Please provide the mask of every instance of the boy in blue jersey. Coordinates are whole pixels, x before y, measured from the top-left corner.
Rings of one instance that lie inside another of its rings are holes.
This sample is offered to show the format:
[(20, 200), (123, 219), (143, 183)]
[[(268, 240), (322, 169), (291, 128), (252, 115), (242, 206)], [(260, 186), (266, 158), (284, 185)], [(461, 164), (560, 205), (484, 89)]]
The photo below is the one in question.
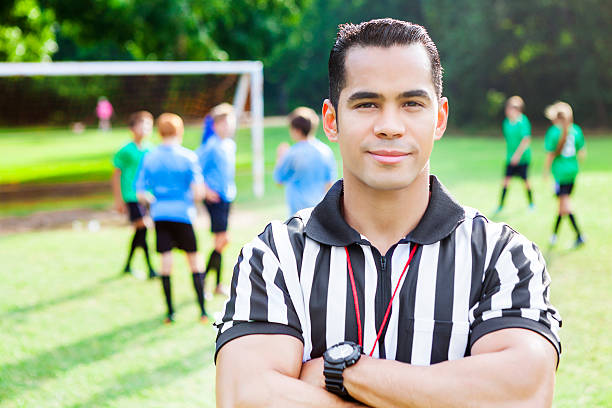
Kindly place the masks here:
[(206, 268), (205, 274), (212, 270), (217, 272), (215, 293), (225, 295), (225, 291), (221, 285), (221, 274), (222, 254), (229, 241), (227, 230), (230, 207), (236, 195), (235, 177), (236, 145), (232, 138), (236, 129), (236, 118), (233, 106), (227, 103), (223, 103), (213, 108), (209, 114), (211, 130), (196, 152), (198, 156), (207, 188), (207, 194), (203, 204), (209, 213), (211, 221), (211, 231), (214, 236), (214, 248), (210, 255)]
[(157, 126), (163, 142), (143, 158), (136, 186), (138, 198), (151, 204), (151, 214), (155, 224), (157, 239), (157, 250), (161, 255), (161, 280), (168, 310), (165, 322), (170, 324), (174, 319), (174, 311), (172, 303), (170, 277), (172, 270), (172, 248), (182, 249), (186, 254), (193, 279), (193, 283), (201, 313), (202, 323), (208, 320), (204, 305), (203, 284), (203, 274), (197, 250), (197, 244), (192, 222), (196, 215), (194, 200), (202, 199), (205, 189), (197, 157), (192, 151), (181, 146), (183, 131), (183, 121), (177, 114), (165, 113), (158, 118)]
[(150, 146), (145, 139), (151, 134), (153, 127), (153, 115), (147, 111), (140, 111), (132, 114), (129, 119), (129, 127), (133, 140), (122, 147), (113, 157), (113, 164), (115, 168), (112, 178), (112, 187), (116, 210), (122, 214), (127, 214), (134, 228), (134, 233), (123, 273), (131, 273), (131, 261), (136, 247), (142, 247), (144, 252), (146, 261), (149, 271), (149, 279), (157, 276), (150, 262), (148, 247), (146, 238), (147, 226), (146, 208), (138, 202), (134, 186), (137, 174), (142, 158), (150, 150)]
[(303, 208), (313, 207), (321, 200), (336, 177), (336, 162), (332, 151), (328, 146), (316, 139), (315, 135), (319, 120), (318, 116), (312, 109), (305, 107), (298, 107), (289, 115), (290, 127), (289, 131), (291, 137), (296, 143), (290, 147), (286, 142), (278, 146), (277, 153), (277, 163), (274, 170), (274, 178), (276, 182), (286, 185), (286, 198), (291, 216)]

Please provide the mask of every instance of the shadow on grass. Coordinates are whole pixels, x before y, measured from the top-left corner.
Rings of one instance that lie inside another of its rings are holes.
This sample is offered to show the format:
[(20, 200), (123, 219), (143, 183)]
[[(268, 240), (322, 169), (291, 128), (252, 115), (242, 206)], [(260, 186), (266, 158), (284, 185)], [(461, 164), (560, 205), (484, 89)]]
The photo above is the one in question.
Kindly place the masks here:
[(563, 248), (559, 248), (555, 246), (548, 245), (542, 252), (543, 255), (546, 261), (548, 270), (552, 269), (552, 265), (562, 260), (573, 253), (582, 249), (582, 247), (574, 248), (575, 247)]
[(53, 378), (77, 366), (105, 359), (116, 353), (128, 348), (140, 338), (163, 327), (161, 315), (148, 319), (124, 325), (106, 333), (89, 337), (73, 343), (59, 346), (50, 350), (12, 364), (7, 364), (0, 367), (0, 394), (3, 400), (8, 400), (10, 396), (38, 387), (40, 383), (48, 379)]
[[(205, 348), (200, 349), (158, 367), (153, 370), (141, 370), (125, 374), (116, 378), (116, 381), (100, 392), (92, 396), (89, 400), (72, 405), (71, 408), (84, 408), (104, 406), (110, 406), (112, 401), (135, 394), (147, 389), (161, 385), (165, 386), (196, 371), (204, 369), (208, 365), (213, 363), (209, 356), (214, 351), (214, 343)], [(203, 398), (210, 397), (207, 395), (199, 394)], [(176, 398), (180, 401), (180, 396), (177, 394)]]
[(31, 305), (14, 307), (8, 310), (4, 313), (0, 315), (0, 319), (18, 318), (22, 315), (32, 312), (36, 312), (46, 308), (55, 306), (67, 302), (86, 297), (90, 297), (102, 287), (123, 278), (123, 275), (118, 274), (116, 275), (107, 277), (98, 281), (92, 285), (56, 298), (42, 301)]

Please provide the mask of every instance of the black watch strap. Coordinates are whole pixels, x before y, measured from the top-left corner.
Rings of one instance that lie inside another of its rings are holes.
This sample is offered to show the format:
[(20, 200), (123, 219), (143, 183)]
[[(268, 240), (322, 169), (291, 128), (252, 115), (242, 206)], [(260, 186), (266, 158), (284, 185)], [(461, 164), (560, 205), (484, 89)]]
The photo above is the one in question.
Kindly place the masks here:
[(327, 390), (345, 399), (350, 397), (343, 384), (343, 376), (344, 364), (336, 366), (326, 362), (324, 362), (324, 367), (325, 385)]

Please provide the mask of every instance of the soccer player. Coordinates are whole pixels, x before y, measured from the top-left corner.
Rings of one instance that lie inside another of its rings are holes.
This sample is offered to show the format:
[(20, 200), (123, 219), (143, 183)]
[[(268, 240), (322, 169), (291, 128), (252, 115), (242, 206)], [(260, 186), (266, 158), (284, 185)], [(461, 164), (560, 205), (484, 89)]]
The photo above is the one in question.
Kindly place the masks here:
[(575, 248), (584, 244), (584, 238), (578, 226), (572, 211), (570, 196), (574, 187), (576, 177), (578, 173), (578, 157), (582, 159), (586, 156), (584, 136), (580, 127), (573, 122), (573, 112), (571, 106), (564, 102), (556, 102), (546, 108), (545, 115), (553, 124), (548, 130), (545, 136), (545, 148), (547, 152), (544, 174), (546, 178), (551, 170), (555, 181), (555, 193), (559, 200), (558, 214), (553, 229), (553, 233), (550, 239), (550, 244), (554, 245), (557, 240), (557, 235), (562, 217), (567, 215), (576, 233)]
[(214, 248), (209, 257), (206, 267), (205, 274), (212, 270), (216, 270), (216, 284), (215, 293), (225, 295), (225, 291), (221, 284), (222, 260), (222, 253), (229, 242), (228, 231), (228, 220), (231, 204), (236, 195), (235, 174), (236, 144), (232, 138), (236, 129), (236, 118), (233, 106), (227, 103), (223, 103), (214, 107), (209, 114), (210, 118), (208, 124), (209, 128), (206, 138), (196, 152), (199, 158), (207, 188), (207, 195), (203, 203), (210, 216), (211, 228), (214, 238)]
[(560, 316), (548, 301), (550, 280), (538, 247), (505, 224), (491, 222), (474, 209), (459, 205), (430, 170), (429, 162), (434, 143), (444, 135), (450, 104), (442, 94), (442, 71), (436, 47), (423, 27), (398, 20), (383, 19), (341, 26), (329, 58), (330, 96), (323, 105), (323, 127), (328, 139), (339, 144), (343, 162), (343, 176), (314, 209), (303, 209), (284, 223), (275, 221), (243, 248), (233, 273), (231, 294), (219, 323), (216, 353), (217, 406), (282, 407), (459, 407), (544, 407), (552, 405), (555, 371), (560, 350), (558, 334)]
[(149, 271), (149, 279), (158, 276), (151, 264), (146, 237), (148, 220), (145, 207), (138, 201), (134, 185), (136, 180), (137, 172), (143, 156), (149, 151), (150, 147), (146, 140), (153, 130), (153, 117), (151, 113), (146, 111), (140, 111), (132, 114), (129, 119), (129, 127), (133, 140), (122, 147), (113, 158), (113, 164), (115, 168), (112, 179), (112, 187), (116, 210), (123, 214), (127, 213), (130, 221), (134, 227), (134, 233), (123, 273), (130, 273), (132, 257), (136, 248), (141, 247), (144, 252), (146, 261)]
[(319, 122), (318, 116), (312, 109), (305, 107), (297, 107), (289, 116), (289, 132), (291, 137), (296, 143), (291, 147), (286, 143), (282, 143), (277, 150), (277, 161), (274, 171), (274, 178), (277, 183), (286, 184), (286, 198), (291, 216), (301, 209), (314, 206), (322, 199), (336, 177), (336, 164), (332, 150), (326, 145), (318, 140), (315, 135)]
[(139, 174), (136, 187), (139, 200), (149, 202), (151, 206), (151, 214), (155, 224), (157, 243), (157, 250), (161, 255), (161, 280), (167, 306), (166, 324), (174, 321), (174, 310), (171, 297), (172, 249), (177, 248), (185, 252), (192, 273), (193, 283), (201, 313), (200, 318), (203, 323), (208, 320), (204, 305), (203, 282), (204, 277), (197, 249), (197, 244), (192, 222), (196, 215), (194, 200), (201, 200), (205, 189), (198, 160), (194, 152), (181, 146), (184, 128), (182, 119), (177, 115), (170, 113), (164, 113), (156, 121), (163, 142), (144, 157)]
[(503, 186), (499, 205), (495, 213), (499, 213), (503, 208), (509, 182), (513, 176), (517, 176), (524, 180), (530, 210), (534, 208), (533, 198), (531, 188), (528, 179), (528, 168), (531, 158), (531, 151), (530, 147), (531, 137), (531, 126), (529, 120), (523, 113), (524, 107), (524, 100), (519, 96), (512, 96), (507, 100), (505, 108), (505, 118), (502, 125), (502, 130), (506, 141), (507, 149), (505, 176), (503, 182)]

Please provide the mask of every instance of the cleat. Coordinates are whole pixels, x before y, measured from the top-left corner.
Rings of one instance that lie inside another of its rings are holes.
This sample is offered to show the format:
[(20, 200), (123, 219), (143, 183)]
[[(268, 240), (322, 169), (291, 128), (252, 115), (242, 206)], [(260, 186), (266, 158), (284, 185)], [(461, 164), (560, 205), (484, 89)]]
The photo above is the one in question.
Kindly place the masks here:
[(529, 204), (528, 209), (529, 212), (534, 212), (535, 210), (535, 206), (532, 202), (532, 204)]
[(557, 240), (557, 236), (556, 234), (552, 234), (552, 236), (550, 238), (549, 242), (550, 246), (552, 246), (556, 244)]
[(210, 321), (209, 317), (205, 314), (202, 314), (200, 317), (200, 323), (204, 324), (208, 324)]
[(155, 272), (155, 270), (151, 269), (150, 268), (148, 278), (151, 279), (158, 278), (160, 275)]
[(164, 320), (163, 323), (168, 325), (174, 323), (174, 314), (168, 314)]
[(584, 237), (580, 236), (578, 236), (572, 247), (574, 249), (576, 249), (580, 247), (585, 244), (585, 240)]

